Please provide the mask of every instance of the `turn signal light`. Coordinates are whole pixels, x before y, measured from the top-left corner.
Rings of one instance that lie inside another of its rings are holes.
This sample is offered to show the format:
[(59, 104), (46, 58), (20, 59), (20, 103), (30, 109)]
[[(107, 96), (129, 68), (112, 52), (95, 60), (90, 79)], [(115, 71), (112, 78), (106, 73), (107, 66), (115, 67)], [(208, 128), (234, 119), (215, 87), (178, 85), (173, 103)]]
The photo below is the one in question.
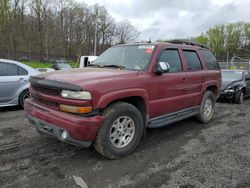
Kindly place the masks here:
[(92, 111), (92, 107), (81, 107), (66, 105), (60, 105), (60, 110), (65, 112), (74, 113), (80, 113), (78, 114), (83, 113), (90, 113)]

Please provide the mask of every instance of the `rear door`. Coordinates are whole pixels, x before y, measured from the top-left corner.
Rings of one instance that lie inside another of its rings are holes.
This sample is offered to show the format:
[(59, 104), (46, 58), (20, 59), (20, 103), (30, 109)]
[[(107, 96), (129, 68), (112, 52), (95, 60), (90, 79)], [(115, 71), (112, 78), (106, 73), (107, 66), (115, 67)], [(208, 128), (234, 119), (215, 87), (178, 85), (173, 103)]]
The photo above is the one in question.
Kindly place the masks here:
[(181, 110), (187, 108), (187, 104), (186, 95), (189, 89), (188, 86), (187, 74), (183, 70), (182, 63), (178, 48), (163, 48), (161, 52), (158, 57), (158, 62), (165, 62), (169, 63), (170, 67), (170, 72), (159, 75), (153, 74), (153, 78), (151, 79), (150, 100), (150, 108), (152, 117), (156, 117)]
[(249, 72), (246, 76), (246, 96), (250, 96), (250, 74)]
[(16, 98), (18, 98), (18, 93), (19, 89), (23, 87), (28, 81), (28, 71), (21, 67), (15, 64), (11, 63), (6, 63), (0, 62), (0, 103), (7, 103)]
[(207, 79), (207, 72), (204, 68), (202, 64), (198, 54), (196, 50), (188, 49), (183, 49), (182, 51), (186, 63), (187, 71), (188, 77), (187, 75), (188, 83), (188, 87), (189, 87), (187, 100), (189, 101), (189, 106), (191, 107), (198, 106), (201, 100), (202, 96), (202, 92), (203, 86)]

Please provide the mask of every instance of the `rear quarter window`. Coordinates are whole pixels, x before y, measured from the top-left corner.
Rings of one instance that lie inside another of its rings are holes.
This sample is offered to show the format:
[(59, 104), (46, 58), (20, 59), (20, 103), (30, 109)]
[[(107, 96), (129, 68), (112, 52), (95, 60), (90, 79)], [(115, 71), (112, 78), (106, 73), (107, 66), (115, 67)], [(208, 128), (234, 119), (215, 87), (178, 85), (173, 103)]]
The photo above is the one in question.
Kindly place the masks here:
[(19, 66), (18, 67), (18, 75), (28, 75), (28, 71), (23, 68)]
[(200, 51), (205, 61), (206, 66), (208, 70), (220, 70), (219, 64), (217, 62), (215, 57), (214, 56), (209, 50), (201, 49)]

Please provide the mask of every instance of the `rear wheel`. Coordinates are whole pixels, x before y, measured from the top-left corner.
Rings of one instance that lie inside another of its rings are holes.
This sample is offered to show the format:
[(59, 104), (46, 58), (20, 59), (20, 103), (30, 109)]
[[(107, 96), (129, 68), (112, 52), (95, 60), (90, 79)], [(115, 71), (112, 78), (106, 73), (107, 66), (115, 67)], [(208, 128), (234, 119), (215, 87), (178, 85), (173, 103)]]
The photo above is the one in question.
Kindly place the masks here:
[(237, 92), (235, 96), (235, 100), (234, 98), (235, 103), (240, 104), (242, 104), (244, 99), (244, 92), (241, 90)]
[(19, 98), (19, 103), (22, 108), (24, 107), (24, 101), (28, 98), (30, 97), (29, 90), (26, 90), (22, 92)]
[(211, 91), (206, 91), (205, 96), (204, 94), (203, 99), (201, 105), (199, 109), (199, 114), (197, 116), (200, 121), (204, 123), (205, 123), (209, 122), (212, 118), (214, 111), (214, 109), (216, 98), (215, 94)]
[(130, 104), (123, 102), (119, 102), (111, 105), (106, 109), (104, 110), (103, 115), (105, 116), (105, 120), (97, 135), (94, 145), (95, 149), (101, 154), (107, 158), (111, 159), (115, 159), (123, 157), (128, 155), (133, 152), (139, 143), (141, 139), (143, 131), (143, 121), (142, 116), (139, 110), (134, 106)]

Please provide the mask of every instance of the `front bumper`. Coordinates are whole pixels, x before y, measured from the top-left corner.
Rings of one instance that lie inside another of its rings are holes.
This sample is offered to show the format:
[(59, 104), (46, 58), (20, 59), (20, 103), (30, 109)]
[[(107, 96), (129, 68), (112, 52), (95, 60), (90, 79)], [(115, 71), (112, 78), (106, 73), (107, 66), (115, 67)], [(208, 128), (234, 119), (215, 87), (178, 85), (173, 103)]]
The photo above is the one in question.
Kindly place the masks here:
[(225, 90), (227, 91), (223, 90), (225, 91), (221, 91), (220, 97), (218, 98), (223, 99), (233, 99), (236, 93), (235, 90)]
[[(81, 117), (74, 115), (62, 112), (40, 105), (36, 103), (31, 99), (27, 99), (24, 106), (27, 116), (29, 120), (36, 128), (38, 132), (43, 133), (54, 136), (62, 141), (75, 145), (79, 145), (81, 146), (88, 147), (95, 139), (98, 131), (104, 121), (104, 117), (99, 115), (91, 117)], [(65, 130), (68, 134), (67, 139), (61, 139), (61, 133)]]

